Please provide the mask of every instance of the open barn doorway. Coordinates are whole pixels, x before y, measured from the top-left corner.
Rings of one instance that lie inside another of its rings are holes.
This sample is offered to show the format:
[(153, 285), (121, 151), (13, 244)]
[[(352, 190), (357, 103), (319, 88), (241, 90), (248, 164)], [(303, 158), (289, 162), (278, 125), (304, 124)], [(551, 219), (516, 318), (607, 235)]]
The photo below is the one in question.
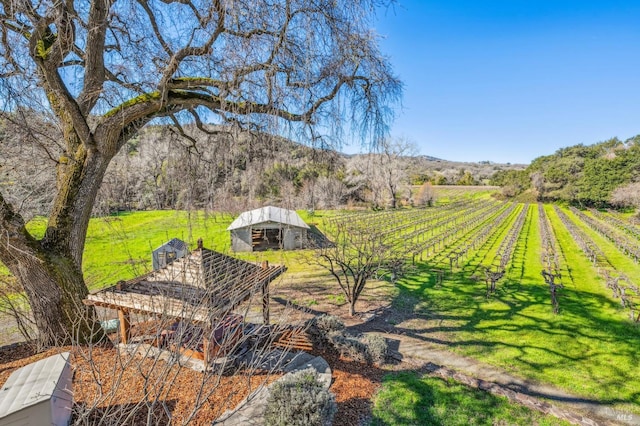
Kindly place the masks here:
[(252, 245), (254, 251), (263, 251), (271, 249), (280, 249), (283, 247), (282, 240), (282, 229), (252, 229)]

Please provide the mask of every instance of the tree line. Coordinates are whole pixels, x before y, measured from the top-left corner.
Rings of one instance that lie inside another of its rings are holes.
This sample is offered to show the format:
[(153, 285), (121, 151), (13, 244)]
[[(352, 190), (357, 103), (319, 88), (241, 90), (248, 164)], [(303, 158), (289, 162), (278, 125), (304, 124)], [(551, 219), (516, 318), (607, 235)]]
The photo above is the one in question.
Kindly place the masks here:
[[(415, 146), (407, 141), (385, 140), (376, 152), (367, 154), (345, 155), (331, 149), (312, 147), (261, 132), (238, 131), (220, 126), (210, 126), (207, 134), (194, 126), (182, 126), (181, 131), (170, 125), (154, 125), (145, 128), (127, 142), (108, 167), (96, 197), (92, 215), (103, 216), (125, 210), (200, 209), (223, 211), (235, 214), (252, 207), (272, 203), (298, 209), (327, 209), (358, 204), (382, 208), (411, 203), (421, 204), (411, 187), (428, 183), (435, 185), (484, 185), (496, 171), (518, 166), (487, 163), (459, 163), (414, 155)], [(56, 128), (32, 110), (0, 115), (0, 153), (3, 160), (0, 166), (0, 184), (7, 198), (20, 207), (20, 213), (28, 218), (46, 214), (52, 203), (56, 189), (56, 169), (50, 166), (64, 160), (64, 154), (58, 143), (61, 136)], [(46, 159), (41, 162), (33, 161), (34, 156)], [(31, 129), (39, 129), (38, 135)]]
[(640, 135), (623, 141), (615, 138), (588, 146), (581, 144), (560, 149), (551, 155), (538, 157), (524, 170), (499, 171), (491, 179), (491, 184), (503, 187), (503, 194), (508, 197), (533, 197), (540, 201), (561, 201), (581, 206), (598, 207), (632, 206), (637, 207), (640, 200), (640, 186), (637, 182), (640, 178)]
[[(405, 140), (384, 140), (376, 152), (346, 156), (332, 149), (309, 146), (262, 132), (241, 131), (224, 126), (208, 126), (208, 132), (203, 132), (195, 126), (152, 125), (144, 128), (126, 143), (107, 168), (92, 213), (98, 217), (121, 211), (163, 209), (205, 209), (235, 213), (267, 203), (272, 203), (296, 209), (328, 209), (351, 205), (363, 205), (380, 208), (422, 203), (422, 192), (411, 188), (423, 185), (486, 185), (494, 172), (502, 170), (516, 170), (523, 166), (488, 163), (461, 163), (415, 155), (415, 145)], [(59, 130), (36, 112), (24, 110), (0, 116), (0, 184), (6, 195), (26, 218), (47, 214), (53, 202), (56, 186), (56, 169), (52, 166), (64, 161), (64, 153), (58, 143), (61, 136)]]

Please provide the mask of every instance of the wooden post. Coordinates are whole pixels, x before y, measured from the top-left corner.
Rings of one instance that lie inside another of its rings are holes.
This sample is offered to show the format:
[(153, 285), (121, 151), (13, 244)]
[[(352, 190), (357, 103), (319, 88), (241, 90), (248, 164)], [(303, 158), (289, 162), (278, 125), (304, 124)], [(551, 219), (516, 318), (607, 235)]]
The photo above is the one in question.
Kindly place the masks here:
[(128, 311), (123, 309), (118, 310), (119, 323), (121, 338), (122, 343), (127, 344), (130, 338), (130, 316)]
[(210, 340), (207, 336), (205, 331), (205, 335), (203, 338), (203, 351), (205, 369), (209, 364), (210, 360), (210, 346), (211, 348)]
[[(263, 304), (262, 308), (263, 312), (263, 323), (268, 326), (270, 319), (270, 310), (269, 306), (270, 302), (269, 291), (269, 281), (270, 280), (266, 279), (262, 287), (262, 294)], [(268, 261), (263, 261), (261, 267), (265, 270), (269, 268)]]
[[(130, 319), (129, 312), (124, 309), (119, 309), (118, 312), (119, 326), (121, 338), (122, 343), (127, 344), (130, 339)], [(122, 291), (126, 281), (121, 280), (116, 283), (116, 290)]]

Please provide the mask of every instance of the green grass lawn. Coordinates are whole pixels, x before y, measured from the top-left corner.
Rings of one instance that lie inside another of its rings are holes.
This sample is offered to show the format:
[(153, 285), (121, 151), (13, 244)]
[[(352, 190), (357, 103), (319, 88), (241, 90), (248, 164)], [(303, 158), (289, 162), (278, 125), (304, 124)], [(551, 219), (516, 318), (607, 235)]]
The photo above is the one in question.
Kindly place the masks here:
[[(143, 211), (122, 213), (106, 217), (91, 219), (88, 230), (83, 261), (83, 268), (88, 286), (92, 290), (115, 284), (118, 280), (126, 280), (150, 271), (152, 250), (173, 238), (183, 239), (193, 249), (198, 238), (202, 238), (205, 247), (242, 258), (248, 261), (260, 262), (266, 260), (274, 263), (286, 265), (291, 272), (304, 271), (309, 265), (303, 258), (311, 254), (307, 252), (270, 251), (251, 253), (231, 253), (229, 233), (226, 229), (232, 221), (234, 217), (217, 213), (206, 213), (199, 211)], [(39, 218), (31, 221), (27, 226), (30, 232), (39, 239), (44, 234), (46, 223), (45, 219)], [(305, 211), (299, 211), (302, 218), (309, 223), (320, 221), (325, 217), (335, 215), (337, 212), (316, 211), (312, 217)], [(2, 264), (0, 274), (8, 273)]]
[[(498, 245), (517, 215), (519, 206), (485, 244), (462, 259), (459, 267), (448, 273), (442, 286), (437, 285), (431, 268), (449, 268), (447, 258), (440, 255), (439, 260), (420, 264), (397, 283), (397, 296), (393, 302), (396, 309), (419, 315), (420, 329), (406, 330), (443, 347), (502, 368), (513, 374), (558, 386), (572, 393), (599, 401), (635, 413), (640, 413), (640, 326), (631, 322), (617, 299), (613, 299), (595, 267), (585, 258), (550, 206), (545, 206), (563, 258), (563, 288), (559, 295), (560, 313), (553, 315), (548, 288), (541, 277), (540, 244), (537, 209), (531, 206), (505, 277), (499, 283), (495, 294), (487, 298), (484, 282), (470, 279), (480, 265), (489, 265)], [(227, 215), (206, 215), (200, 212), (150, 211), (91, 219), (83, 264), (89, 287), (94, 290), (146, 272), (151, 268), (151, 251), (173, 237), (182, 238), (193, 248), (197, 239), (203, 238), (205, 247), (230, 253), (230, 237), (226, 229), (233, 218)], [(270, 251), (236, 254), (246, 260), (284, 264), (299, 276), (303, 286), (306, 274), (316, 270), (309, 258), (313, 256), (313, 251)], [(585, 231), (598, 242), (612, 264), (631, 278), (640, 277), (640, 267), (621, 253), (610, 243), (585, 227)], [(313, 224), (340, 212), (315, 212), (313, 218), (301, 211), (302, 218)], [(44, 232), (45, 221), (34, 220), (28, 226), (36, 236)]]
[(437, 425), (455, 426), (480, 425), (566, 425), (570, 424), (556, 418), (542, 414), (519, 405), (512, 404), (505, 398), (496, 396), (480, 390), (472, 389), (452, 381), (447, 381), (426, 376), (422, 377), (415, 372), (403, 372), (387, 375), (383, 380), (383, 385), (374, 401), (372, 425), (414, 425), (418, 426)]

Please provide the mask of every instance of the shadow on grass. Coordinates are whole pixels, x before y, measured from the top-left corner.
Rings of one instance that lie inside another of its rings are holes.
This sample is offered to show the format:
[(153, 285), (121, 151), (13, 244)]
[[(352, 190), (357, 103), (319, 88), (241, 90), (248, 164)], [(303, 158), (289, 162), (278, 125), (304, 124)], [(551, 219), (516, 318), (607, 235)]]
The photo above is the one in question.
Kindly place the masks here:
[(300, 305), (293, 301), (287, 300), (281, 297), (272, 297), (271, 299), (275, 302), (283, 306), (288, 307), (301, 312), (315, 316), (325, 315), (325, 312), (320, 311), (312, 309), (307, 306)]
[[(522, 283), (518, 281), (504, 280), (490, 299), (486, 298), (484, 284), (472, 281), (465, 269), (448, 274), (443, 285), (439, 285), (430, 265), (418, 265), (416, 273), (402, 279), (399, 284), (400, 291), (383, 321), (378, 321), (375, 327), (383, 331), (405, 335), (446, 350), (453, 350), (488, 363), (502, 366), (516, 374), (556, 385), (588, 398), (563, 398), (571, 402), (596, 402), (608, 404), (640, 404), (640, 392), (635, 378), (638, 373), (640, 338), (640, 328), (625, 319), (616, 302), (603, 295), (574, 289), (565, 289), (560, 297), (561, 315), (552, 315), (549, 289), (540, 276), (540, 285)], [(536, 396), (558, 400), (558, 396), (524, 392)], [(524, 275), (518, 267), (514, 275)]]
[(547, 417), (540, 413), (519, 405), (510, 403), (506, 398), (496, 396), (480, 390), (470, 388), (452, 381), (423, 375), (424, 372), (402, 371), (384, 376), (382, 388), (375, 398), (371, 425), (491, 425), (500, 424), (519, 425), (542, 424), (566, 424), (555, 418)]
[(309, 224), (310, 228), (308, 234), (309, 243), (311, 248), (320, 248), (331, 247), (335, 244), (314, 224)]

